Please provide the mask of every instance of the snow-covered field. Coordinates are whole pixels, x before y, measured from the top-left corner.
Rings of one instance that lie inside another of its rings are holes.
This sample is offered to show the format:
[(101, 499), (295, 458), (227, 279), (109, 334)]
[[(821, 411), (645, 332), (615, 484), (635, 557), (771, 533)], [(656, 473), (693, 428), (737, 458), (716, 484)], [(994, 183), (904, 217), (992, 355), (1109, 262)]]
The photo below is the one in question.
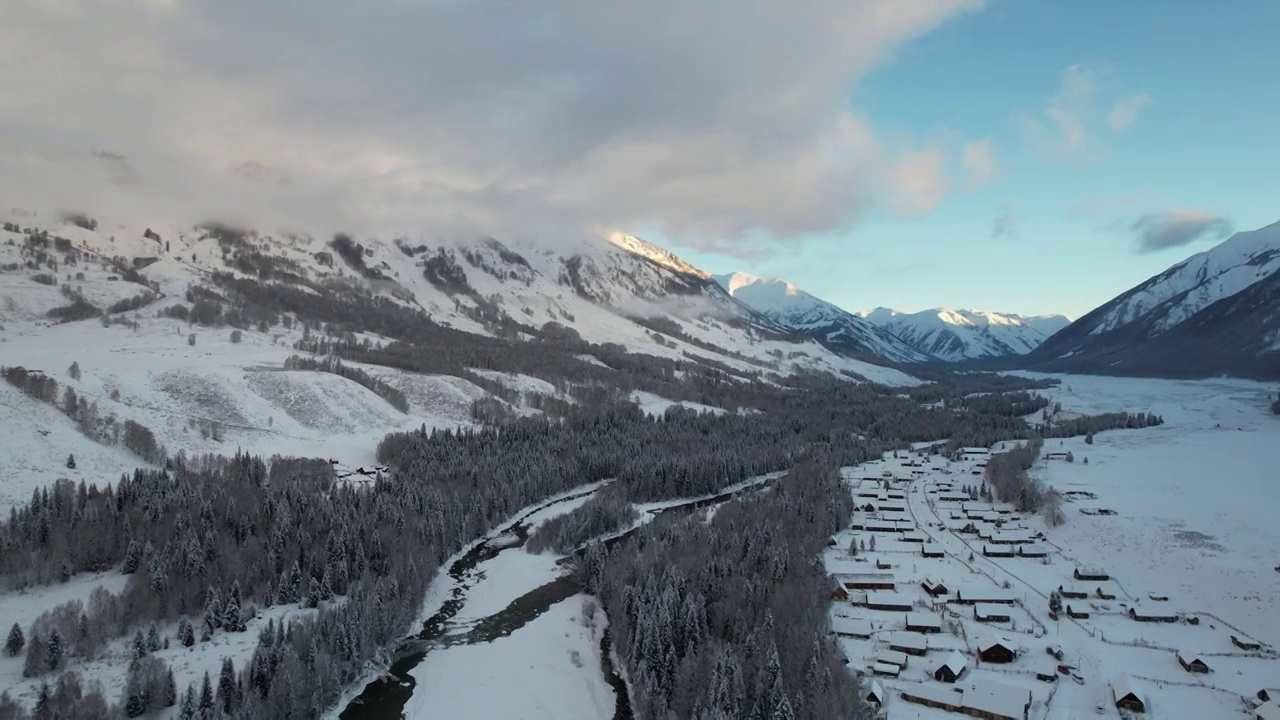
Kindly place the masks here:
[[(350, 380), (329, 373), (282, 370), (285, 358), (298, 353), (290, 347), (298, 334), (243, 332), (242, 342), (232, 344), (229, 331), (196, 330), (196, 345), (188, 345), (188, 325), (176, 320), (152, 318), (135, 330), (89, 322), (43, 327), (28, 335), (11, 333), (0, 346), (0, 364), (40, 370), (121, 420), (131, 419), (151, 429), (169, 452), (233, 454), (239, 449), (267, 457), (274, 455), (334, 458), (349, 467), (373, 465), (377, 443), (389, 432), (420, 427), (455, 427), (469, 425), (471, 401), (489, 393), (456, 377), (420, 375), (381, 368), (371, 371), (406, 393), (411, 411), (403, 414), (372, 392)], [(53, 406), (29, 398), (7, 383), (0, 383), (0, 424), (8, 435), (0, 457), (0, 508), (28, 500), (32, 489), (64, 477), (103, 484), (145, 463), (122, 447), (101, 445), (80, 433), (74, 422)], [(68, 371), (72, 362), (79, 363), (81, 378), (73, 379)], [(76, 456), (76, 469), (65, 468), (68, 454)], [(210, 431), (216, 425), (221, 441)]]
[(432, 651), (412, 673), (418, 684), (405, 708), (405, 717), (492, 718), (540, 718), (548, 720), (584, 720), (613, 717), (615, 696), (600, 671), (599, 635), (605, 623), (603, 611), (585, 595), (576, 595), (551, 607), (548, 611), (510, 635), (488, 643), (456, 646)]
[[(961, 649), (970, 664), (958, 685), (1011, 685), (1031, 690), (1030, 718), (1117, 717), (1110, 684), (1122, 674), (1134, 678), (1147, 695), (1148, 716), (1175, 718), (1249, 718), (1247, 700), (1280, 677), (1280, 661), (1270, 648), (1280, 642), (1280, 617), (1272, 603), (1279, 595), (1280, 527), (1269, 521), (1274, 472), (1268, 470), (1269, 446), (1280, 440), (1280, 420), (1267, 413), (1269, 386), (1237, 381), (1183, 382), (1069, 376), (1047, 395), (1070, 412), (1153, 412), (1165, 418), (1163, 427), (1099, 433), (1091, 446), (1082, 438), (1047, 442), (1045, 452), (1072, 451), (1075, 461), (1041, 460), (1033, 472), (1061, 490), (1094, 493), (1096, 500), (1081, 496), (1066, 504), (1068, 523), (1049, 529), (1039, 518), (1004, 516), (1006, 527), (1019, 524), (1043, 535), (1048, 558), (984, 558), (983, 539), (956, 532), (961, 503), (940, 501), (938, 484), (981, 484), (981, 477), (971, 473), (976, 461), (928, 462), (918, 469), (891, 458), (844, 471), (853, 493), (878, 487), (885, 471), (899, 479), (890, 484), (905, 495), (906, 508), (879, 516), (900, 516), (917, 527), (945, 557), (924, 558), (919, 545), (903, 542), (892, 533), (847, 530), (824, 555), (832, 573), (892, 572), (900, 597), (942, 620), (943, 633), (928, 636), (928, 654), (911, 658), (898, 679), (880, 677), (890, 720), (958, 717), (946, 711), (907, 702), (898, 693), (916, 683), (946, 688), (930, 675), (951, 649)], [(904, 613), (868, 609), (836, 601), (831, 613), (871, 625), (871, 639), (841, 638), (852, 668), (869, 672), (894, 632), (904, 630)], [(1010, 609), (1011, 622), (977, 622), (971, 608), (954, 603), (956, 586), (1009, 592), (1017, 604)], [(976, 641), (985, 632), (999, 632), (1022, 650), (1011, 664), (975, 667)], [(1074, 583), (1091, 593), (1090, 599), (1064, 601), (1091, 614), (1087, 619), (1048, 618), (1047, 598), (1052, 589)], [(1083, 685), (1059, 674), (1055, 684), (1035, 680), (1034, 669), (1058, 664), (1044, 650), (1050, 644), (1061, 646)], [(1170, 611), (1185, 619), (1172, 623), (1140, 623), (1126, 614), (1130, 607), (1147, 612)], [(1212, 673), (1190, 674), (1177, 662), (1177, 649), (1202, 655)], [(1103, 582), (1073, 580), (1073, 571), (1080, 566), (1102, 566), (1112, 577)], [(926, 577), (945, 583), (950, 591), (938, 604), (919, 585)], [(1243, 650), (1232, 643), (1232, 634), (1248, 636), (1264, 643), (1261, 653)], [(877, 549), (849, 557), (847, 547), (854, 536), (864, 543), (875, 537)], [(1110, 507), (1116, 515), (1086, 515), (1079, 510)], [(1188, 615), (1199, 617), (1199, 626), (1185, 622)], [(1099, 588), (1113, 600), (1096, 597)]]

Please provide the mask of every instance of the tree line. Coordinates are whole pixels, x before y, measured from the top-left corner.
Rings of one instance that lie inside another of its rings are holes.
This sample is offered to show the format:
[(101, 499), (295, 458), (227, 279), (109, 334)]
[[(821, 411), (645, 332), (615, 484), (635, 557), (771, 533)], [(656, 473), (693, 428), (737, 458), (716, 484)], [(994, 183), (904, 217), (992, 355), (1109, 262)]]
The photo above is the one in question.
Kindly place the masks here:
[(801, 463), (771, 489), (724, 504), (707, 523), (699, 513), (677, 520), (658, 519), (610, 550), (596, 544), (583, 559), (581, 571), (590, 589), (603, 600), (617, 654), (626, 668), (638, 717), (738, 720), (872, 718), (858, 681), (845, 666), (843, 654), (831, 635), (827, 615), (830, 599), (830, 578), (816, 561), (828, 537), (845, 525), (854, 505), (831, 460), (816, 457)]

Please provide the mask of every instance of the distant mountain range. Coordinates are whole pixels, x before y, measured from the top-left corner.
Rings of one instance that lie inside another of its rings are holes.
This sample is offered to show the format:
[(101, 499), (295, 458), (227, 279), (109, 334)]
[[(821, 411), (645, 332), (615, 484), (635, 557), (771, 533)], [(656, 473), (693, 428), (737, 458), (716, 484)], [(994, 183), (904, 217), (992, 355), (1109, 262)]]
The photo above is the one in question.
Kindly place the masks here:
[(731, 296), (775, 323), (843, 351), (873, 355), (893, 361), (907, 363), (925, 362), (933, 359), (929, 353), (921, 351), (887, 331), (833, 304), (818, 298), (784, 280), (762, 278), (740, 272), (711, 276)]
[(1062, 315), (1023, 316), (1018, 314), (938, 308), (912, 313), (906, 313), (884, 307), (859, 313), (865, 320), (886, 330), (918, 350), (940, 360), (951, 362), (984, 358), (1016, 356), (1030, 352), (1052, 335), (1070, 324), (1070, 320)]
[(1280, 222), (1257, 230), (1237, 233), (1217, 246), (1193, 256), (1112, 299), (1044, 342), (1023, 360), (1026, 367), (1051, 371), (1177, 377), (1203, 377), (1223, 374), (1280, 380)]
[(873, 354), (896, 362), (913, 363), (942, 361), (947, 362), (1024, 354), (1071, 322), (1063, 315), (1029, 317), (1002, 313), (939, 309), (908, 313), (882, 308), (862, 313), (852, 313), (808, 293), (785, 280), (762, 278), (740, 272), (712, 276), (729, 294), (774, 322), (840, 349)]

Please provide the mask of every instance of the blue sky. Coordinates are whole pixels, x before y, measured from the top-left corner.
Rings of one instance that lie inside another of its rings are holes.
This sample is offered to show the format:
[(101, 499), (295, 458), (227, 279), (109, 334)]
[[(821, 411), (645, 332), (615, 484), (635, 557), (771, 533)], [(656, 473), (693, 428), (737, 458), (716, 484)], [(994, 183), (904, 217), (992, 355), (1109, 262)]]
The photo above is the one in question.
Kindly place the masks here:
[[(912, 310), (943, 306), (1037, 314), (1062, 312), (1076, 318), (1122, 291), (1222, 238), (1226, 224), (1244, 231), (1280, 220), (1280, 55), (1273, 30), (1280, 26), (1280, 3), (1233, 1), (1214, 5), (1188, 0), (1141, 2), (992, 0), (982, 10), (952, 18), (934, 31), (903, 45), (850, 91), (848, 101), (891, 143), (941, 149), (949, 188), (932, 210), (906, 215), (875, 207), (841, 230), (767, 242), (765, 258), (751, 259), (700, 251), (666, 240), (694, 263), (718, 272), (737, 270), (788, 279), (815, 294), (852, 310), (882, 305)], [(1142, 253), (1134, 223), (1144, 216), (1167, 220), (1165, 228), (1186, 230), (1166, 242), (1179, 242), (1205, 229), (1194, 241)], [(964, 165), (964, 145), (986, 139), (997, 170), (974, 185)], [(1054, 106), (1082, 131), (1071, 140), (1050, 113)], [(1005, 219), (1004, 232), (993, 232), (998, 217)]]

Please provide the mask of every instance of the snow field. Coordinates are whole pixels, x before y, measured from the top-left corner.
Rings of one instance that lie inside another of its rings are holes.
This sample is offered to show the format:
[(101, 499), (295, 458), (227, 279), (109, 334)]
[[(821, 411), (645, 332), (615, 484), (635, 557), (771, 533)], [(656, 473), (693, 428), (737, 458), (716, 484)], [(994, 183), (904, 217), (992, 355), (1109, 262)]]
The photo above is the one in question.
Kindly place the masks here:
[(595, 612), (586, 615), (589, 596), (580, 594), (559, 603), (512, 634), (489, 643), (434, 649), (412, 673), (418, 685), (405, 708), (406, 717), (505, 718), (572, 720), (612, 717), (616, 698), (600, 671), (599, 636), (606, 622), (603, 610), (590, 603)]

